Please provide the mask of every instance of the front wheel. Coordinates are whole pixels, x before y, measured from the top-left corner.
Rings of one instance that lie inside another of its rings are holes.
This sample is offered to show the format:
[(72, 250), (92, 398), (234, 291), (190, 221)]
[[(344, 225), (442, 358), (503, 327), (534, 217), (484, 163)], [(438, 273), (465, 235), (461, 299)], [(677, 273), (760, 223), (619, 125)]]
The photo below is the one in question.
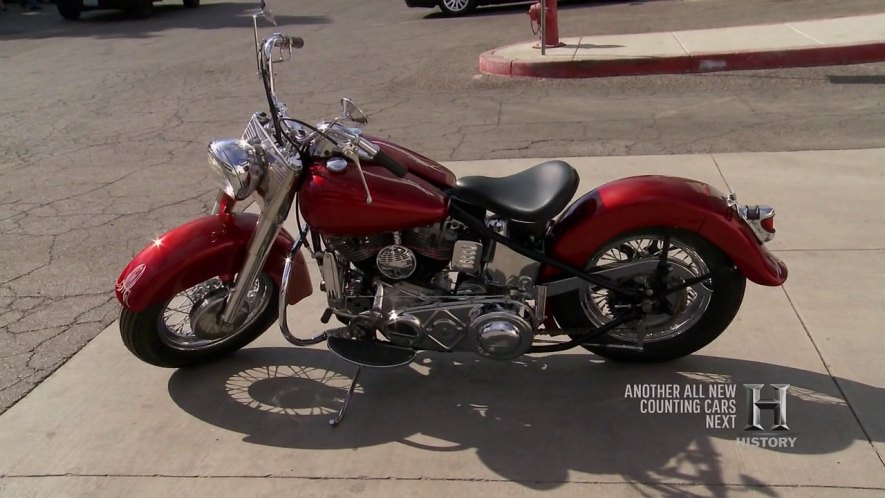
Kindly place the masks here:
[(232, 353), (248, 344), (269, 328), (277, 318), (277, 289), (271, 278), (261, 273), (246, 296), (238, 325), (229, 330), (224, 330), (217, 325), (216, 319), (230, 288), (218, 278), (212, 278), (185, 290), (169, 299), (138, 312), (134, 312), (124, 307), (120, 319), (120, 331), (125, 346), (139, 359), (155, 366), (175, 368), (192, 366), (212, 361)]
[[(669, 288), (677, 285), (680, 281), (712, 273), (713, 277), (686, 289), (669, 295), (664, 303), (644, 315), (644, 334), (635, 322), (629, 322), (590, 342), (601, 345), (584, 346), (595, 354), (615, 361), (636, 362), (667, 361), (691, 354), (710, 343), (726, 329), (736, 314), (742, 301), (746, 282), (744, 276), (734, 269), (729, 259), (719, 248), (696, 234), (680, 230), (646, 229), (615, 237), (594, 254), (588, 263), (588, 268), (607, 268), (648, 259), (660, 261), (665, 239), (669, 238), (669, 250), (665, 259), (669, 268), (665, 281)], [(612, 320), (633, 305), (626, 296), (600, 287), (589, 287), (551, 298), (551, 311), (560, 327), (593, 330)], [(620, 285), (642, 289), (654, 284), (659, 275), (654, 272), (639, 272), (617, 278)], [(635, 348), (640, 341), (641, 334), (642, 349)]]
[(477, 0), (439, 0), (439, 8), (446, 14), (451, 15), (463, 15), (471, 12), (477, 7)]

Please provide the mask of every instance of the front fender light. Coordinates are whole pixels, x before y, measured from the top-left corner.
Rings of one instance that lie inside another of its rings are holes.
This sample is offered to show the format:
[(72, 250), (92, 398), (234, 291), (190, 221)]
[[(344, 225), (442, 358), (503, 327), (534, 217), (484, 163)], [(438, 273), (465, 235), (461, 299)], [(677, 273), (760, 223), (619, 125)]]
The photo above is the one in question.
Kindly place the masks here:
[(208, 148), (208, 160), (211, 167), (220, 177), (223, 191), (229, 196), (239, 200), (243, 200), (253, 193), (259, 185), (264, 175), (264, 167), (254, 147), (244, 140), (225, 139), (211, 142)]

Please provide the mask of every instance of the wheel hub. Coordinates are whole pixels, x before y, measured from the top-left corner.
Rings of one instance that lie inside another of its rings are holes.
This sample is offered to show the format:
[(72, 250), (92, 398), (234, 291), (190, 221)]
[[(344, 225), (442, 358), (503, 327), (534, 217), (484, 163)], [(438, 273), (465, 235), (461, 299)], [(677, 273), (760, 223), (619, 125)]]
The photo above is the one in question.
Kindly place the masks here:
[[(621, 285), (636, 289), (643, 298), (634, 298), (609, 290), (599, 294), (599, 289), (590, 289), (582, 290), (582, 305), (593, 324), (598, 327), (638, 306), (644, 310), (645, 342), (650, 342), (667, 339), (679, 334), (695, 323), (698, 317), (693, 308), (699, 305), (705, 307), (711, 291), (700, 285), (694, 287), (700, 290), (683, 289), (659, 298), (654, 297), (655, 292), (677, 285), (683, 281), (697, 276), (691, 269), (680, 261), (667, 260), (668, 274), (662, 279), (653, 273), (634, 274), (617, 282)], [(629, 342), (635, 342), (638, 333), (628, 324), (609, 333), (612, 337)]]
[(229, 292), (225, 287), (211, 292), (195, 305), (189, 315), (191, 328), (195, 336), (201, 339), (208, 340), (220, 339), (234, 332), (246, 317), (247, 309), (240, 310), (233, 324), (225, 324), (221, 322), (220, 316)]

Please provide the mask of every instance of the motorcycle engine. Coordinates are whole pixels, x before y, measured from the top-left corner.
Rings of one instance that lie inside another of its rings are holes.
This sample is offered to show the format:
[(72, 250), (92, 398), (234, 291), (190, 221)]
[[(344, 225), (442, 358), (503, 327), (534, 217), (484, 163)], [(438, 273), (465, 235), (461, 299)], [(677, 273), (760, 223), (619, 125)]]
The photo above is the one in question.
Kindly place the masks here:
[[(363, 313), (378, 305), (377, 296), (381, 296), (381, 314), (385, 317), (378, 329), (390, 342), (401, 346), (434, 351), (472, 351), (491, 359), (508, 360), (516, 358), (530, 350), (536, 329), (535, 309), (524, 302), (524, 294), (508, 292), (496, 284), (490, 287), (479, 273), (482, 264), (483, 244), (461, 239), (466, 228), (456, 222), (448, 221), (397, 233), (374, 234), (366, 237), (325, 237), (326, 247), (336, 252), (342, 261), (351, 263), (356, 270), (342, 266), (341, 305), (332, 307), (353, 315)], [(446, 276), (449, 271), (459, 272), (461, 276), (452, 289)]]
[(437, 223), (432, 225), (417, 228), (400, 233), (389, 233), (375, 234), (365, 237), (325, 237), (328, 247), (364, 271), (375, 273), (390, 281), (404, 280), (412, 276), (424, 266), (429, 267), (435, 273), (442, 269), (440, 265), (450, 261), (459, 233), (447, 223)]

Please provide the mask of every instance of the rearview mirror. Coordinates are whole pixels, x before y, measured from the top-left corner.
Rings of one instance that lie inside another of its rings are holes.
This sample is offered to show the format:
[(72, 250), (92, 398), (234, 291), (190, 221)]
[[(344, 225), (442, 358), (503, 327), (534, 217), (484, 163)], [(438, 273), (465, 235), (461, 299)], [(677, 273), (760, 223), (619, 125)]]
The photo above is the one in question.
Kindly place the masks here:
[(261, 13), (266, 20), (275, 26), (277, 25), (274, 17), (270, 7), (266, 0), (261, 0), (260, 5)]
[(357, 123), (364, 125), (368, 124), (368, 118), (362, 109), (349, 98), (341, 98), (342, 113), (343, 117)]

